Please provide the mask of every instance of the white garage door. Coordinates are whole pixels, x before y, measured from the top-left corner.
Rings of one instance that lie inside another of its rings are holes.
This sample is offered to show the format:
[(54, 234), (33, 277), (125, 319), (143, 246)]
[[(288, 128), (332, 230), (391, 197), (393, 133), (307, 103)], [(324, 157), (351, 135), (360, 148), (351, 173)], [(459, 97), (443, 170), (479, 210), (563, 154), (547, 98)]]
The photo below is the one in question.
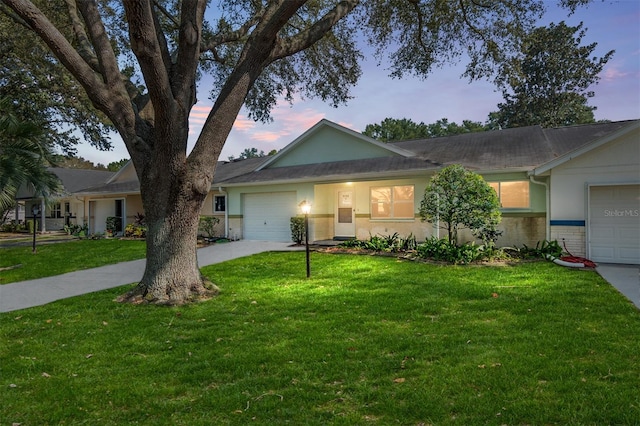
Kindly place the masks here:
[(590, 256), (594, 261), (606, 263), (640, 264), (640, 185), (622, 185), (618, 186), (590, 186), (590, 213), (589, 234)]
[(272, 193), (244, 194), (244, 212), (243, 216), (244, 230), (244, 239), (250, 240), (271, 241), (279, 241), (284, 242), (291, 241), (290, 218), (297, 215), (296, 192), (274, 192)]

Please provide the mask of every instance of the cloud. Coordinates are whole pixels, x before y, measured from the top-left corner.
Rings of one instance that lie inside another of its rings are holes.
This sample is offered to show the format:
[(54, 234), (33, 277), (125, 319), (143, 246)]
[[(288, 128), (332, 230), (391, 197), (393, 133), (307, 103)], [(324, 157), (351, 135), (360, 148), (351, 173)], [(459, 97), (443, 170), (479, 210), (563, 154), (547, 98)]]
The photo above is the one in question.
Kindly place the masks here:
[(242, 114), (238, 114), (233, 126), (233, 129), (238, 131), (245, 132), (250, 130), (254, 128), (256, 124), (253, 120), (250, 119), (246, 116)]

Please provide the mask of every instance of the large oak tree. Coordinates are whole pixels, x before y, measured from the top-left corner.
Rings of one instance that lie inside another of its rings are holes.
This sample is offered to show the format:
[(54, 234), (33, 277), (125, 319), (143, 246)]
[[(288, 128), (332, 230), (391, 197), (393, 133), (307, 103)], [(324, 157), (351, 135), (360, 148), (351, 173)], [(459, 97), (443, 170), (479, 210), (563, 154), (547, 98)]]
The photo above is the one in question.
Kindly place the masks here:
[(595, 95), (591, 89), (599, 80), (599, 74), (614, 53), (613, 49), (601, 57), (592, 56), (598, 43), (583, 45), (582, 41), (586, 34), (583, 23), (571, 27), (560, 21), (559, 25), (552, 23), (548, 26), (535, 28), (523, 40), (520, 51), (500, 67), (496, 83), (502, 91), (505, 102), (498, 105), (499, 110), (489, 114), (489, 127), (494, 128), (502, 128), (538, 125), (545, 127), (557, 127), (595, 122), (594, 113), (595, 107), (587, 104), (589, 98)]
[[(121, 2), (81, 0), (51, 1), (1, 0), (1, 9), (13, 22), (14, 32), (33, 31), (54, 54), (54, 63), (74, 77), (96, 110), (108, 118), (122, 138), (133, 161), (139, 180), (148, 229), (146, 271), (135, 292), (150, 301), (180, 303), (209, 292), (196, 264), (196, 240), (199, 212), (212, 182), (215, 165), (234, 122), (243, 104), (255, 120), (269, 120), (269, 110), (282, 99), (291, 101), (296, 94), (307, 97), (316, 96), (333, 104), (345, 103), (360, 74), (358, 41), (368, 42), (380, 59), (387, 52), (392, 76), (401, 77), (407, 73), (426, 77), (431, 69), (466, 54), (469, 58), (469, 75), (474, 79), (490, 75), (506, 53), (514, 50), (521, 35), (531, 28), (544, 9), (543, 0), (507, 0), (490, 2), (471, 0), (346, 0), (340, 1), (318, 0), (229, 0), (210, 5), (204, 0), (125, 0)], [(198, 77), (207, 74), (213, 106), (192, 151), (187, 155), (188, 117), (196, 99)], [(574, 7), (588, 0), (562, 0), (563, 6)]]

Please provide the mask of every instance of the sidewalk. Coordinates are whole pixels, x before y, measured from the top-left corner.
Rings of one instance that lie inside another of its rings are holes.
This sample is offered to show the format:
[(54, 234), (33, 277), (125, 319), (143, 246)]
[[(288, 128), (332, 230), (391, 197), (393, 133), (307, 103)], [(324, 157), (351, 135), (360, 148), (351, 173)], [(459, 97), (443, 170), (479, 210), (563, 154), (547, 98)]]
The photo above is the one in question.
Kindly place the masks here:
[[(126, 262), (39, 279), (8, 284), (0, 286), (0, 312), (7, 312), (46, 304), (53, 301), (128, 284), (140, 281), (144, 272), (146, 259)], [(267, 251), (297, 251), (305, 248), (291, 246), (293, 243), (287, 243), (252, 241), (242, 240), (223, 244), (215, 244), (198, 250), (198, 261), (200, 267), (206, 266)]]

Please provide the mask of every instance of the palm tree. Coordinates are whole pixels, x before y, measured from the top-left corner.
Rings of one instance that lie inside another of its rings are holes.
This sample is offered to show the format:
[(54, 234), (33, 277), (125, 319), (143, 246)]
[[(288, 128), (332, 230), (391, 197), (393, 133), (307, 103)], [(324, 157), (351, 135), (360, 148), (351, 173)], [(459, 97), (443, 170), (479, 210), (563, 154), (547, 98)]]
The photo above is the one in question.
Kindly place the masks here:
[(34, 192), (36, 196), (47, 197), (59, 189), (59, 180), (54, 174), (47, 170), (47, 165), (51, 165), (51, 160), (54, 153), (44, 137), (44, 131), (32, 123), (19, 120), (11, 111), (12, 101), (3, 97), (0, 101), (0, 211), (4, 211), (13, 205), (16, 192), (21, 185), (28, 185)]

